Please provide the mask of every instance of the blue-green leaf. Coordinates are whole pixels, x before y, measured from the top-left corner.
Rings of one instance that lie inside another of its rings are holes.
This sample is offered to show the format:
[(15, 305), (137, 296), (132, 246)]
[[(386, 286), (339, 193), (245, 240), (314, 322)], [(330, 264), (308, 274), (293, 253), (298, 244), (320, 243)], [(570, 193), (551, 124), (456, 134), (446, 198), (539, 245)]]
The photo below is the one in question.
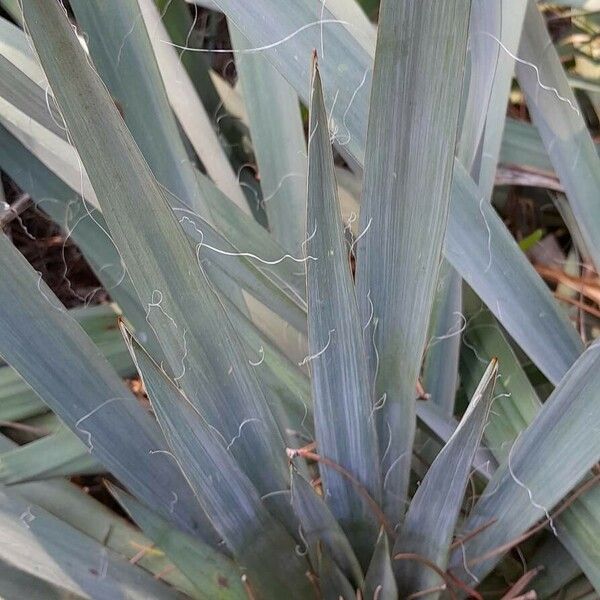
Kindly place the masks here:
[[(310, 238), (306, 246), (308, 259), (307, 277), (309, 339), (309, 355), (304, 362), (309, 364), (313, 395), (316, 441), (320, 453), (349, 472), (376, 502), (381, 495), (376, 435), (373, 414), (377, 408), (368, 377), (365, 348), (343, 230), (335, 180), (333, 158), (319, 72), (315, 62), (309, 124), (308, 206), (307, 219)], [(361, 562), (365, 564), (374, 546), (377, 535), (378, 525), (371, 508), (357, 489), (356, 484), (326, 464), (320, 464), (326, 502), (348, 536)]]

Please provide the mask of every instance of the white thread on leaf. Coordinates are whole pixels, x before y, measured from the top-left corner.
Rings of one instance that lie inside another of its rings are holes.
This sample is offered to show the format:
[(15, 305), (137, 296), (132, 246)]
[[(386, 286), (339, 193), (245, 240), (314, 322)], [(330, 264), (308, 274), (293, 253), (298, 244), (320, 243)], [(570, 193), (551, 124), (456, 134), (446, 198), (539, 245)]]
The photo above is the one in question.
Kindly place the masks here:
[[(50, 104), (50, 85), (46, 83), (45, 88), (45, 100), (47, 109), (51, 119), (57, 127), (61, 130), (66, 132), (67, 130), (66, 124), (64, 122), (64, 118), (62, 124), (59, 123), (56, 118)], [(62, 114), (61, 117), (62, 119)]]
[(369, 290), (367, 294), (367, 298), (370, 308), (370, 313), (369, 317), (367, 321), (363, 327), (363, 335), (365, 331), (370, 325), (373, 320), (374, 314), (374, 305), (371, 298), (371, 290)]
[(250, 252), (231, 252), (220, 249), (205, 243), (204, 240), (204, 234), (197, 226), (195, 222), (187, 216), (183, 216), (179, 221), (180, 224), (186, 221), (192, 224), (201, 238), (196, 247), (196, 253), (198, 261), (200, 261), (199, 251), (204, 247), (214, 252), (225, 256), (249, 258), (270, 266), (279, 264), (286, 260), (290, 260), (299, 263), (304, 263), (310, 260), (318, 261), (317, 257), (309, 256), (299, 258), (286, 254), (280, 258), (275, 260), (266, 260)]
[[(157, 289), (152, 291), (151, 300), (147, 305), (146, 320), (150, 326), (152, 326), (148, 319), (150, 314), (150, 309), (154, 307), (159, 309), (163, 315), (167, 317), (171, 321), (175, 328), (177, 328), (177, 325), (175, 321), (165, 310), (162, 306), (163, 299), (163, 295), (161, 291)], [(155, 297), (157, 298), (155, 301)]]
[[(298, 528), (298, 534), (305, 548), (305, 552), (302, 556), (306, 554), (308, 550), (308, 543), (303, 533), (301, 525), (299, 525)], [(300, 545), (298, 544), (296, 547), (296, 551), (298, 554), (298, 549)]]
[(436, 344), (441, 341), (446, 340), (461, 334), (466, 330), (468, 322), (464, 315), (458, 311), (454, 311), (453, 314), (454, 316), (458, 316), (462, 324), (459, 325), (459, 329), (453, 332), (453, 326), (446, 334), (439, 336), (434, 336), (431, 340), (429, 347), (430, 348)]
[(374, 372), (373, 385), (375, 386), (377, 380), (379, 368), (379, 360), (380, 362), (379, 352), (376, 343), (376, 334), (379, 322), (379, 318), (375, 317), (373, 319), (373, 324), (372, 343), (375, 355), (375, 368)]
[(264, 346), (263, 348), (262, 344), (259, 349), (259, 351), (260, 359), (256, 362), (255, 362), (251, 360), (248, 361), (250, 365), (255, 367), (259, 366), (264, 362), (265, 358)]
[(328, 339), (326, 344), (321, 350), (314, 354), (306, 356), (302, 361), (297, 364), (300, 366), (304, 366), (309, 362), (319, 357), (324, 354), (324, 353), (328, 348), (331, 342), (332, 338), (332, 334), (335, 333), (335, 329), (331, 329), (328, 333)]
[(172, 514), (174, 511), (176, 503), (177, 505), (178, 500), (178, 496), (176, 492), (172, 491), (171, 493), (172, 493), (173, 498), (169, 504), (169, 512)]
[(328, 125), (330, 132), (330, 142), (333, 144), (337, 138), (338, 126), (334, 118), (334, 112), (337, 101), (339, 97), (340, 90), (338, 89), (335, 94), (331, 107), (329, 111)]
[(482, 358), (478, 352), (476, 347), (469, 342), (467, 341), (466, 336), (463, 335), (462, 339), (462, 343), (473, 352), (477, 360), (481, 363), (487, 366), (489, 362)]
[(382, 455), (381, 459), (380, 464), (383, 464), (391, 448), (392, 440), (392, 429), (390, 423), (386, 419), (386, 424), (388, 431), (388, 442), (385, 449), (384, 453)]
[(356, 98), (359, 92), (365, 84), (370, 70), (368, 67), (365, 71), (362, 79), (358, 86), (355, 90), (343, 115), (342, 124), (346, 130), (347, 139), (343, 141), (338, 140), (338, 145), (344, 146), (348, 144), (351, 140), (351, 136), (349, 128), (347, 124), (347, 117)]
[(115, 401), (120, 400), (126, 400), (126, 398), (120, 397), (114, 397), (116, 398), (111, 398), (105, 401), (80, 418), (75, 422), (75, 428), (83, 434), (87, 436), (87, 440), (88, 450), (91, 453), (94, 447), (92, 441), (92, 437), (91, 433), (87, 430), (80, 427), (81, 423), (92, 416), (101, 409), (107, 405)]
[(102, 546), (101, 550), (100, 567), (98, 571), (98, 579), (102, 579), (106, 578), (108, 571), (109, 564), (108, 559), (108, 554), (106, 548)]
[(331, 24), (348, 25), (349, 23), (345, 21), (337, 19), (326, 19), (322, 21), (315, 21), (304, 25), (295, 31), (281, 39), (269, 44), (262, 46), (239, 50), (231, 49), (216, 49), (192, 48), (176, 44), (168, 40), (160, 40), (161, 42), (172, 46), (176, 48), (193, 52), (219, 54), (251, 54), (266, 51), (277, 47), (287, 42), (306, 30), (317, 26), (321, 26), (327, 24)]
[(388, 479), (394, 467), (399, 464), (401, 459), (405, 456), (406, 452), (404, 452), (398, 456), (390, 465), (385, 475), (383, 482), (383, 489), (385, 490), (387, 485)]
[(304, 178), (304, 174), (300, 173), (292, 172), (285, 175), (281, 178), (274, 191), (267, 196), (262, 199), (262, 204), (264, 207), (264, 204), (271, 201), (276, 196), (283, 186), (286, 181), (293, 178)]
[(150, 450), (149, 453), (150, 455), (159, 454), (165, 454), (171, 457), (175, 460), (177, 460), (173, 453), (167, 450)]
[(311, 144), (314, 137), (318, 129), (319, 123), (318, 121), (317, 121), (312, 131), (310, 132), (307, 143), (307, 147), (310, 151)]
[(352, 244), (350, 248), (350, 253), (352, 254), (354, 253), (354, 249), (357, 244), (362, 237), (367, 233), (371, 226), (372, 222), (372, 218), (370, 218), (365, 228), (355, 239)]
[(88, 450), (91, 453), (94, 448), (94, 444), (92, 444), (92, 434), (86, 429), (80, 427), (81, 423), (96, 413), (102, 408), (104, 408), (108, 404), (117, 400), (126, 400), (126, 398), (122, 398), (110, 398), (106, 400), (97, 406), (89, 412), (75, 422), (75, 428), (82, 433), (87, 436), (87, 440)]
[(180, 374), (172, 379), (176, 382), (179, 382), (184, 376), (186, 372), (185, 360), (188, 355), (188, 349), (186, 335), (189, 332), (186, 328), (183, 333), (183, 345), (184, 349), (182, 358), (181, 359), (181, 367), (182, 369)]
[(479, 578), (469, 569), (468, 564), (466, 558), (466, 552), (465, 547), (463, 542), (461, 540), (460, 545), (462, 554), (463, 566), (465, 570), (465, 571), (472, 579), (475, 583), (479, 584), (480, 582)]
[(261, 420), (257, 418), (247, 418), (239, 425), (238, 432), (231, 440), (227, 446), (225, 450), (229, 450), (237, 440), (241, 438), (242, 432), (243, 427), (248, 424), (254, 422), (261, 423)]
[(306, 245), (313, 239), (316, 234), (317, 230), (317, 225), (315, 221), (313, 232), (302, 242), (301, 246), (302, 252), (306, 252)]
[(130, 29), (126, 33), (120, 45), (117, 55), (117, 60), (116, 64), (119, 69), (123, 50), (129, 37), (133, 34), (138, 23), (143, 17), (141, 9), (138, 14), (134, 20), (132, 25)]
[(384, 406), (387, 399), (387, 393), (384, 393), (373, 405), (369, 418), (370, 421), (373, 417), (375, 412), (381, 410)]
[(289, 494), (291, 493), (289, 489), (281, 489), (283, 490), (278, 490), (271, 492), (268, 493), (261, 496), (261, 500), (264, 500), (271, 497), (279, 495)]
[(31, 506), (28, 506), (26, 511), (25, 511), (21, 514), (19, 518), (23, 525), (28, 529), (30, 529), (30, 524), (36, 517), (32, 514), (31, 510)]
[(487, 273), (491, 267), (492, 263), (491, 235), (491, 230), (484, 212), (483, 205), (484, 201), (484, 197), (482, 195), (479, 205), (479, 209), (483, 219), (486, 228), (488, 233), (488, 263), (483, 273)]
[(59, 312), (64, 313), (65, 311), (63, 305), (57, 306), (52, 302), (50, 298), (44, 291), (41, 286), (42, 282), (42, 273), (38, 270), (39, 279), (38, 277), (37, 286), (38, 290), (45, 299), (53, 308)]
[(534, 501), (532, 490), (516, 476), (513, 470), (511, 462), (513, 451), (521, 434), (520, 431), (508, 454), (507, 463), (510, 475), (517, 485), (525, 490), (527, 493), (531, 504), (536, 508), (543, 511), (548, 521), (550, 527), (555, 536), (558, 537), (558, 533), (553, 520), (547, 508)]
[(543, 90), (554, 93), (557, 98), (561, 101), (568, 104), (573, 111), (580, 116), (580, 110), (571, 100), (561, 95), (555, 87), (545, 85), (541, 80), (540, 72), (538, 66), (513, 54), (502, 42), (491, 33), (482, 31), (483, 32), (477, 32), (482, 35), (486, 35), (493, 39), (512, 59), (521, 64), (531, 67), (535, 71), (538, 84)]

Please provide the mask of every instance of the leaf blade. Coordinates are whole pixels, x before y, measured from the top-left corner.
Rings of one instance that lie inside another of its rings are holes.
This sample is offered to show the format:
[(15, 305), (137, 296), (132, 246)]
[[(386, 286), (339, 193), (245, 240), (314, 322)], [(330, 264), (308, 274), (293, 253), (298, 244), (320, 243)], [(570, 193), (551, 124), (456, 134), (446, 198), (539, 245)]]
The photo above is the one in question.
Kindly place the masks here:
[[(327, 119), (318, 69), (315, 61), (309, 126), (308, 195), (307, 224), (313, 235), (307, 244), (307, 257), (314, 257), (307, 264), (307, 281), (309, 340), (309, 356), (305, 360), (310, 364), (314, 411), (316, 440), (320, 453), (352, 474), (376, 502), (380, 496), (380, 484), (375, 426), (371, 415), (373, 398), (365, 360), (366, 354), (341, 221)], [(372, 511), (358, 492), (354, 483), (322, 463), (320, 469), (324, 484), (326, 501), (348, 536), (361, 561), (366, 561), (375, 543), (378, 527)]]
[[(406, 497), (415, 424), (415, 389), (426, 339), (427, 326), (434, 296), (450, 201), (450, 186), (464, 66), (470, 1), (443, 3), (382, 1), (369, 118), (360, 224), (360, 231), (365, 233), (358, 244), (357, 267), (357, 294), (362, 322), (373, 320), (365, 332), (373, 342), (368, 351), (370, 376), (375, 379), (376, 397), (387, 397), (377, 420), (384, 478), (384, 510), (392, 523), (398, 523), (402, 514), (402, 499)], [(385, 430), (389, 424), (393, 451), (384, 455), (388, 442)], [(435, 61), (438, 56), (444, 56), (444, 68)], [(421, 234), (428, 231), (428, 239)]]

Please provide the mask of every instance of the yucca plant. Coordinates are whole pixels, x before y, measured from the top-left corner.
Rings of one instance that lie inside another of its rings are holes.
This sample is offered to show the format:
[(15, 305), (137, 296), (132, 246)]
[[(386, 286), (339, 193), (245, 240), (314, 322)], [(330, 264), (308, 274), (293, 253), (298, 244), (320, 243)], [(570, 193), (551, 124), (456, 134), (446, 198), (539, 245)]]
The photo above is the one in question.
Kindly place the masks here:
[[(78, 246), (115, 304), (67, 310), (4, 233), (0, 240), (0, 390), (0, 418), (36, 435), (19, 444), (0, 436), (0, 595), (7, 598), (359, 598), (580, 598), (600, 590), (600, 497), (595, 466), (600, 456), (600, 356), (595, 345), (586, 350), (564, 307), (554, 298), (491, 204), (498, 161), (561, 184), (558, 205), (583, 260), (600, 267), (600, 160), (535, 1), (381, 0), (377, 32), (354, 0), (215, 0), (208, 5), (227, 16), (241, 91), (210, 71), (205, 55), (227, 51), (196, 45), (193, 14), (184, 0), (70, 0), (70, 13), (56, 0), (0, 1), (13, 22), (0, 18), (0, 167)], [(94, 499), (67, 479), (89, 473), (111, 475), (104, 484), (131, 520)], [(514, 67), (535, 127), (504, 120)], [(140, 375), (150, 406), (139, 400), (120, 377)], [(245, 172), (248, 160), (256, 161), (260, 178)], [(309, 108), (306, 132), (299, 102)]]

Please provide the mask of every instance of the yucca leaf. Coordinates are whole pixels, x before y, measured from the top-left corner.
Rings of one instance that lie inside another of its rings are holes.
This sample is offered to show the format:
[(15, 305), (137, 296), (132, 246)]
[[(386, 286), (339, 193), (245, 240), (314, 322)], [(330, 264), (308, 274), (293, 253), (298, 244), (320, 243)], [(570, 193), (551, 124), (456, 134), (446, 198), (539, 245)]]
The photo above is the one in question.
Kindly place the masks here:
[[(294, 541), (286, 532), (281, 524), (266, 510), (256, 489), (235, 462), (231, 449), (253, 430), (261, 431), (261, 424), (249, 419), (242, 423), (236, 436), (230, 439), (221, 439), (220, 434), (195, 411), (193, 406), (166, 377), (135, 341), (131, 339), (131, 350), (141, 375), (156, 415), (171, 449), (174, 462), (184, 473), (204, 510), (211, 515), (212, 522), (241, 567), (247, 571), (250, 585), (261, 597), (277, 599), (284, 595), (294, 598), (303, 598), (309, 584), (305, 576), (306, 562), (296, 554)], [(279, 503), (280, 514), (285, 507)]]
[[(482, 137), (484, 133), (488, 105), (491, 101), (491, 91), (498, 55), (497, 48), (481, 35), (483, 31), (498, 29), (500, 16), (500, 6), (487, 6), (480, 0), (475, 0), (471, 6), (469, 29), (468, 58), (465, 80), (469, 84), (463, 91), (463, 101), (461, 107), (460, 133), (457, 148), (457, 158), (472, 175), (478, 172)], [(429, 330), (430, 334), (425, 351), (424, 382), (426, 391), (447, 415), (452, 416), (457, 385), (458, 359), (460, 348), (460, 337), (455, 332), (461, 328), (462, 314), (462, 281), (459, 275), (444, 259), (440, 268)]]
[[(193, 250), (169, 206), (161, 188), (154, 178), (96, 73), (92, 70), (59, 5), (54, 1), (26, 0), (24, 4), (26, 22), (82, 160), (93, 183), (111, 233), (127, 267), (150, 324), (156, 331), (171, 369), (180, 384), (210, 424), (218, 429), (227, 440), (236, 436), (241, 422), (255, 418), (261, 427), (249, 427), (233, 449), (233, 454), (264, 494), (281, 488), (288, 478), (283, 449), (283, 442), (263, 393), (249, 365), (227, 315), (204, 275)], [(202, 247), (197, 247), (198, 258), (203, 259)], [(78, 74), (77, 79), (71, 76), (74, 69)]]
[[(64, 590), (45, 581), (11, 566), (4, 561), (0, 561), (0, 596), (9, 600), (23, 597), (32, 598), (39, 597), (48, 600), (64, 600), (65, 596)], [(82, 596), (73, 593), (68, 597), (72, 600), (79, 600)]]
[(7, 452), (0, 454), (0, 482), (7, 484), (17, 483), (24, 481), (102, 472), (103, 468), (97, 460), (91, 456), (87, 446), (83, 443), (69, 430), (63, 427), (57, 432)]
[(70, 592), (88, 598), (112, 600), (121, 597), (145, 599), (150, 597), (160, 599), (177, 597), (175, 591), (152, 577), (95, 541), (51, 515), (36, 505), (30, 503), (5, 487), (0, 492), (0, 522), (2, 527), (4, 543), (0, 549), (0, 556), (5, 563), (63, 589), (65, 593)]
[(560, 516), (556, 522), (560, 541), (565, 547), (583, 571), (598, 593), (600, 593), (600, 487), (597, 486), (583, 494), (566, 510)]
[(496, 391), (499, 397), (496, 402), (484, 435), (489, 449), (499, 461), (505, 460), (512, 444), (522, 430), (533, 421), (541, 406), (538, 395), (526, 375), (508, 341), (494, 318), (471, 291), (465, 294), (465, 312), (468, 322), (463, 336), (464, 344), (461, 356), (461, 381), (467, 393), (472, 394), (479, 382), (486, 367), (486, 363), (495, 356), (499, 364), (499, 372), (496, 384)]
[(180, 60), (180, 52), (169, 45), (167, 33), (153, 0), (132, 0), (140, 12), (148, 32), (153, 32), (148, 37), (155, 55), (170, 103), (178, 119), (192, 146), (204, 165), (207, 171), (221, 190), (229, 196), (243, 210), (250, 213), (246, 199), (212, 124), (211, 119), (199, 98), (189, 77)]
[(539, 599), (545, 599), (550, 597), (581, 574), (581, 570), (563, 546), (554, 537), (550, 537), (541, 544), (533, 554), (527, 564), (532, 568), (540, 567), (544, 568), (535, 580), (535, 590)]
[(485, 127), (489, 104), (492, 100), (492, 91), (499, 55), (499, 47), (487, 34), (491, 34), (495, 37), (500, 33), (502, 22), (502, 2), (489, 4), (483, 0), (472, 0), (469, 26), (468, 61), (468, 88), (466, 92), (466, 103), (463, 107), (459, 141), (457, 149), (457, 157), (470, 173), (480, 170), (475, 168)]
[[(240, 210), (238, 206), (226, 196), (202, 173), (196, 171), (197, 181), (211, 212), (211, 217), (216, 229), (234, 246), (239, 250), (251, 253), (275, 264), (266, 265), (254, 259), (255, 266), (266, 272), (279, 284), (283, 291), (291, 295), (301, 307), (305, 307), (306, 295), (306, 287), (305, 274), (299, 272), (300, 266), (297, 262), (290, 260), (285, 260), (278, 262), (287, 252), (280, 243), (254, 219)], [(293, 253), (294, 258), (302, 258), (300, 249)]]
[[(35, 59), (34, 53), (27, 41), (27, 38), (22, 29), (1, 16), (0, 19), (0, 53), (26, 74), (31, 80), (43, 85), (45, 78), (42, 70)], [(19, 7), (19, 12), (22, 16), (22, 12)]]
[[(600, 437), (591, 434), (600, 426), (600, 405), (598, 394), (600, 355), (595, 344), (583, 354), (564, 377), (531, 424), (515, 441), (504, 464), (496, 472), (463, 527), (463, 532), (469, 532), (495, 518), (496, 522), (464, 545), (464, 557), (460, 550), (456, 551), (452, 561), (453, 565), (468, 582), (474, 577), (482, 578), (496, 563), (500, 556), (496, 555), (484, 560), (485, 554), (519, 535), (541, 518), (548, 518), (553, 507), (584, 478), (600, 456)], [(556, 527), (550, 518), (550, 527)], [(469, 571), (468, 575), (464, 569), (465, 563)]]
[(541, 136), (549, 156), (566, 192), (594, 264), (600, 269), (600, 203), (598, 197), (598, 190), (600, 186), (600, 162), (590, 134), (583, 119), (576, 99), (567, 82), (563, 67), (552, 43), (543, 18), (535, 2), (529, 1), (527, 7), (516, 69), (518, 80), (526, 96), (527, 105), (533, 120)]
[[(467, 305), (468, 325), (465, 331), (466, 347), (461, 359), (463, 366), (463, 384), (466, 390), (472, 390), (481, 376), (483, 360), (488, 360), (493, 354), (497, 355), (500, 367), (496, 385), (497, 399), (485, 430), (485, 436), (488, 447), (499, 460), (506, 460), (512, 445), (524, 429), (534, 420), (542, 405), (511, 347), (491, 315), (468, 294), (469, 301)], [(560, 534), (560, 539), (596, 586), (600, 587), (597, 557), (600, 555), (600, 497), (596, 490), (590, 490), (573, 503), (556, 521)]]
[[(358, 245), (357, 270), (357, 293), (362, 323), (370, 323), (365, 331), (368, 341), (370, 375), (376, 382), (376, 398), (385, 397), (386, 401), (377, 417), (384, 483), (384, 509), (391, 522), (397, 523), (403, 512), (403, 500), (406, 495), (415, 422), (415, 388), (425, 345), (428, 320), (433, 301), (447, 219), (458, 115), (465, 57), (470, 4), (468, 0), (441, 4), (429, 2), (414, 3), (383, 0), (380, 10), (380, 21), (370, 110), (360, 223), (361, 232), (365, 232)], [(385, 454), (390, 435), (392, 451)], [(440, 56), (444, 57), (443, 68), (438, 61)]]
[[(479, 446), (492, 404), (494, 385), (498, 371), (497, 360), (492, 360), (485, 372), (459, 425), (450, 439), (435, 459), (413, 497), (399, 534), (394, 545), (394, 553), (412, 553), (425, 558), (437, 565), (442, 571), (446, 569), (450, 553), (450, 546), (459, 516), (474, 457)], [(401, 597), (438, 586), (444, 583), (431, 568), (420, 562), (399, 561), (394, 565)], [(432, 592), (432, 598), (440, 595)]]
[(159, 511), (165, 511), (170, 499), (170, 490), (176, 491), (182, 500), (171, 517), (184, 529), (197, 532), (211, 540), (211, 529), (202, 513), (198, 509), (183, 478), (171, 468), (164, 456), (150, 456), (149, 451), (164, 448), (164, 439), (153, 422), (75, 320), (69, 317), (59, 301), (4, 235), (0, 235), (0, 264), (3, 275), (0, 281), (0, 319), (4, 325), (0, 331), (0, 353), (55, 413), (84, 441), (95, 457), (117, 476), (131, 490)]
[(425, 348), (423, 378), (424, 388), (434, 404), (440, 408), (441, 413), (449, 417), (453, 415), (457, 383), (458, 360), (460, 349), (460, 331), (462, 327), (462, 279), (446, 260), (443, 260), (439, 272), (429, 331), (429, 337)]
[[(125, 377), (134, 375), (135, 369), (119, 333), (115, 328), (117, 321), (117, 314), (111, 305), (99, 305), (91, 307), (70, 309), (67, 313), (79, 323), (115, 369), (120, 376)], [(46, 412), (48, 408), (40, 398), (14, 370), (9, 365), (1, 365), (0, 370), (0, 420), (9, 421), (20, 420)]]
[(308, 481), (292, 468), (291, 481), (291, 501), (293, 509), (299, 520), (302, 534), (301, 538), (307, 545), (307, 550), (314, 566), (318, 566), (319, 549), (324, 546), (332, 559), (346, 576), (358, 587), (362, 585), (363, 579), (362, 571), (355, 554), (339, 524), (323, 500), (317, 494)]
[(5, 365), (0, 368), (0, 420), (7, 421), (16, 421), (44, 413), (48, 410), (47, 406), (40, 398), (19, 375), (12, 367)]
[(330, 556), (329, 549), (322, 546), (319, 550), (319, 587), (323, 600), (354, 600), (356, 593), (354, 588), (350, 582)]
[[(499, 259), (508, 245), (512, 245), (512, 235), (498, 219), (490, 238), (478, 208), (482, 198), (472, 180), (468, 184), (474, 210), (458, 211), (464, 199), (454, 186), (448, 229), (445, 254), (456, 269), (472, 286), (514, 338), (552, 381), (558, 381), (581, 351), (581, 345), (573, 336), (572, 329), (560, 312), (540, 278), (525, 261), (518, 259), (510, 265), (523, 281), (518, 285), (507, 285), (507, 278)], [(300, 58), (307, 55), (312, 49), (320, 47), (320, 29), (311, 0), (297, 0), (292, 9), (276, 0), (257, 0), (252, 4), (238, 0), (217, 0), (220, 7), (235, 23), (255, 47), (268, 46), (264, 53), (293, 86), (304, 101), (308, 101), (308, 67)], [(355, 164), (363, 165), (364, 159), (370, 78), (374, 49), (367, 51), (354, 37), (351, 29), (332, 19), (337, 16), (325, 8), (323, 30), (329, 46), (328, 60), (321, 61), (321, 70), (324, 80), (326, 98), (332, 107), (331, 123), (342, 128), (336, 142), (340, 150)], [(512, 311), (499, 309), (496, 300), (518, 308), (526, 315), (526, 319), (512, 317)], [(480, 238), (475, 251), (467, 251), (464, 245), (474, 233)], [(453, 181), (471, 179), (464, 172), (455, 174)], [(553, 308), (549, 311), (537, 309), (539, 304)], [(264, 14), (273, 16), (266, 23), (260, 16)], [(292, 38), (283, 43), (278, 43), (292, 34)], [(493, 211), (483, 206), (488, 221), (487, 213)], [(565, 347), (557, 340), (565, 338)], [(498, 295), (500, 290), (505, 291), (501, 299)], [(489, 257), (482, 265), (482, 256)], [(490, 255), (498, 258), (489, 262)], [(333, 106), (333, 100), (336, 95), (338, 99)], [(534, 301), (531, 295), (540, 296)]]
[[(128, 273), (125, 272), (120, 255), (109, 236), (105, 219), (93, 206), (86, 202), (30, 152), (4, 127), (0, 124), (0, 167), (25, 191), (30, 194), (37, 206), (59, 225), (68, 231), (99, 279), (112, 296), (139, 336), (144, 338), (148, 348), (158, 349), (154, 334), (146, 320)], [(126, 356), (125, 363), (132, 367), (126, 349), (123, 347)], [(120, 334), (114, 329), (120, 346), (122, 342)], [(128, 375), (126, 370), (122, 375)]]
[[(309, 355), (306, 360), (311, 371), (317, 451), (352, 474), (376, 502), (381, 494), (374, 415), (376, 406), (368, 376), (362, 326), (356, 301), (339, 207), (327, 118), (318, 68), (315, 61), (309, 123), (310, 139), (308, 151), (308, 200), (307, 225), (310, 237), (305, 249), (309, 258), (307, 267)], [(372, 511), (352, 482), (334, 469), (320, 464), (326, 502), (348, 536), (361, 562), (365, 564), (375, 543), (378, 527)]]
[[(156, 575), (161, 574), (162, 579), (194, 597), (194, 589), (186, 578), (176, 569), (166, 569), (171, 565), (161, 553), (145, 552), (140, 556), (140, 551), (145, 548), (149, 549), (151, 542), (145, 537), (130, 523), (99, 502), (76, 485), (60, 479), (53, 480), (15, 484), (11, 486), (11, 490), (30, 503), (37, 505), (67, 524), (119, 554), (129, 559), (136, 557), (138, 565)], [(0, 452), (7, 452), (17, 447), (16, 443), (0, 434)]]
[[(450, 418), (442, 413), (433, 403), (421, 401), (417, 403), (417, 415), (421, 424), (421, 428), (429, 432), (443, 444), (447, 443), (452, 437), (457, 429), (458, 425), (454, 418)], [(473, 468), (478, 472), (488, 479), (491, 475), (497, 466), (494, 456), (485, 446), (481, 446), (476, 453), (473, 462)]]
[[(499, 2), (500, 12), (491, 28), (476, 33), (480, 43), (484, 43), (489, 52), (496, 51), (496, 63), (493, 72), (493, 80), (488, 104), (484, 108), (487, 113), (481, 148), (480, 163), (476, 173), (475, 179), (479, 186), (483, 196), (487, 199), (491, 198), (502, 141), (505, 130), (506, 114), (506, 106), (511, 87), (514, 74), (514, 57), (518, 52), (518, 48), (527, 0), (518, 0), (514, 2)], [(485, 1), (478, 4), (485, 10), (488, 6)], [(510, 163), (518, 163), (515, 157), (511, 156)], [(501, 47), (497, 40), (501, 42)]]
[(290, 252), (299, 253), (306, 234), (305, 220), (306, 212), (306, 145), (298, 97), (293, 89), (267, 59), (259, 54), (245, 53), (249, 46), (248, 42), (233, 24), (229, 29), (236, 55), (236, 67), (249, 120), (254, 152), (257, 160), (263, 197), (261, 201), (268, 216), (270, 229), (278, 242)]
[(85, 37), (93, 63), (120, 109), (128, 128), (158, 181), (195, 210), (202, 210), (203, 203), (196, 187), (194, 173), (172, 112), (150, 42), (149, 35), (140, 16), (140, 8), (136, 0), (124, 0), (112, 5), (81, 0), (74, 0), (72, 6), (79, 26)]
[[(492, 207), (482, 196), (472, 180), (459, 163), (455, 162), (452, 204), (445, 243), (446, 256), (504, 326), (512, 337), (530, 357), (551, 382), (557, 384), (582, 351), (581, 340), (545, 284), (537, 275), (529, 262)], [(463, 228), (466, 223), (471, 224), (468, 236), (464, 235)], [(517, 300), (522, 293), (524, 298)]]
[(536, 128), (529, 123), (511, 118), (507, 118), (503, 134), (499, 158), (500, 163), (505, 164), (511, 164), (526, 165), (547, 172), (553, 172), (553, 168), (542, 141)]
[(379, 535), (375, 550), (365, 577), (365, 581), (363, 587), (365, 599), (390, 600), (396, 600), (398, 596), (397, 586), (390, 557), (390, 552), (387, 534), (382, 530)]
[(193, 538), (171, 527), (168, 523), (125, 492), (112, 484), (108, 484), (109, 490), (131, 517), (157, 546), (163, 550), (194, 585), (199, 593), (198, 597), (209, 600), (243, 600), (246, 595), (241, 583), (241, 573), (232, 561), (208, 546), (204, 545)]
[(2, 75), (0, 82), (0, 96), (9, 103), (15, 106), (59, 137), (66, 139), (66, 133), (61, 127), (56, 117), (50, 112), (46, 101), (46, 97), (41, 87), (33, 81), (22, 71), (4, 56), (0, 54), (0, 71)]
[(137, 565), (143, 569), (161, 578), (168, 583), (192, 597), (196, 596), (195, 588), (191, 584), (162, 552), (152, 549), (152, 542), (128, 521), (117, 515), (109, 508), (82, 491), (80, 487), (63, 480), (56, 479), (45, 481), (24, 483), (13, 485), (10, 489), (17, 493), (29, 503), (35, 504), (54, 516), (118, 554), (130, 560), (134, 558)]

